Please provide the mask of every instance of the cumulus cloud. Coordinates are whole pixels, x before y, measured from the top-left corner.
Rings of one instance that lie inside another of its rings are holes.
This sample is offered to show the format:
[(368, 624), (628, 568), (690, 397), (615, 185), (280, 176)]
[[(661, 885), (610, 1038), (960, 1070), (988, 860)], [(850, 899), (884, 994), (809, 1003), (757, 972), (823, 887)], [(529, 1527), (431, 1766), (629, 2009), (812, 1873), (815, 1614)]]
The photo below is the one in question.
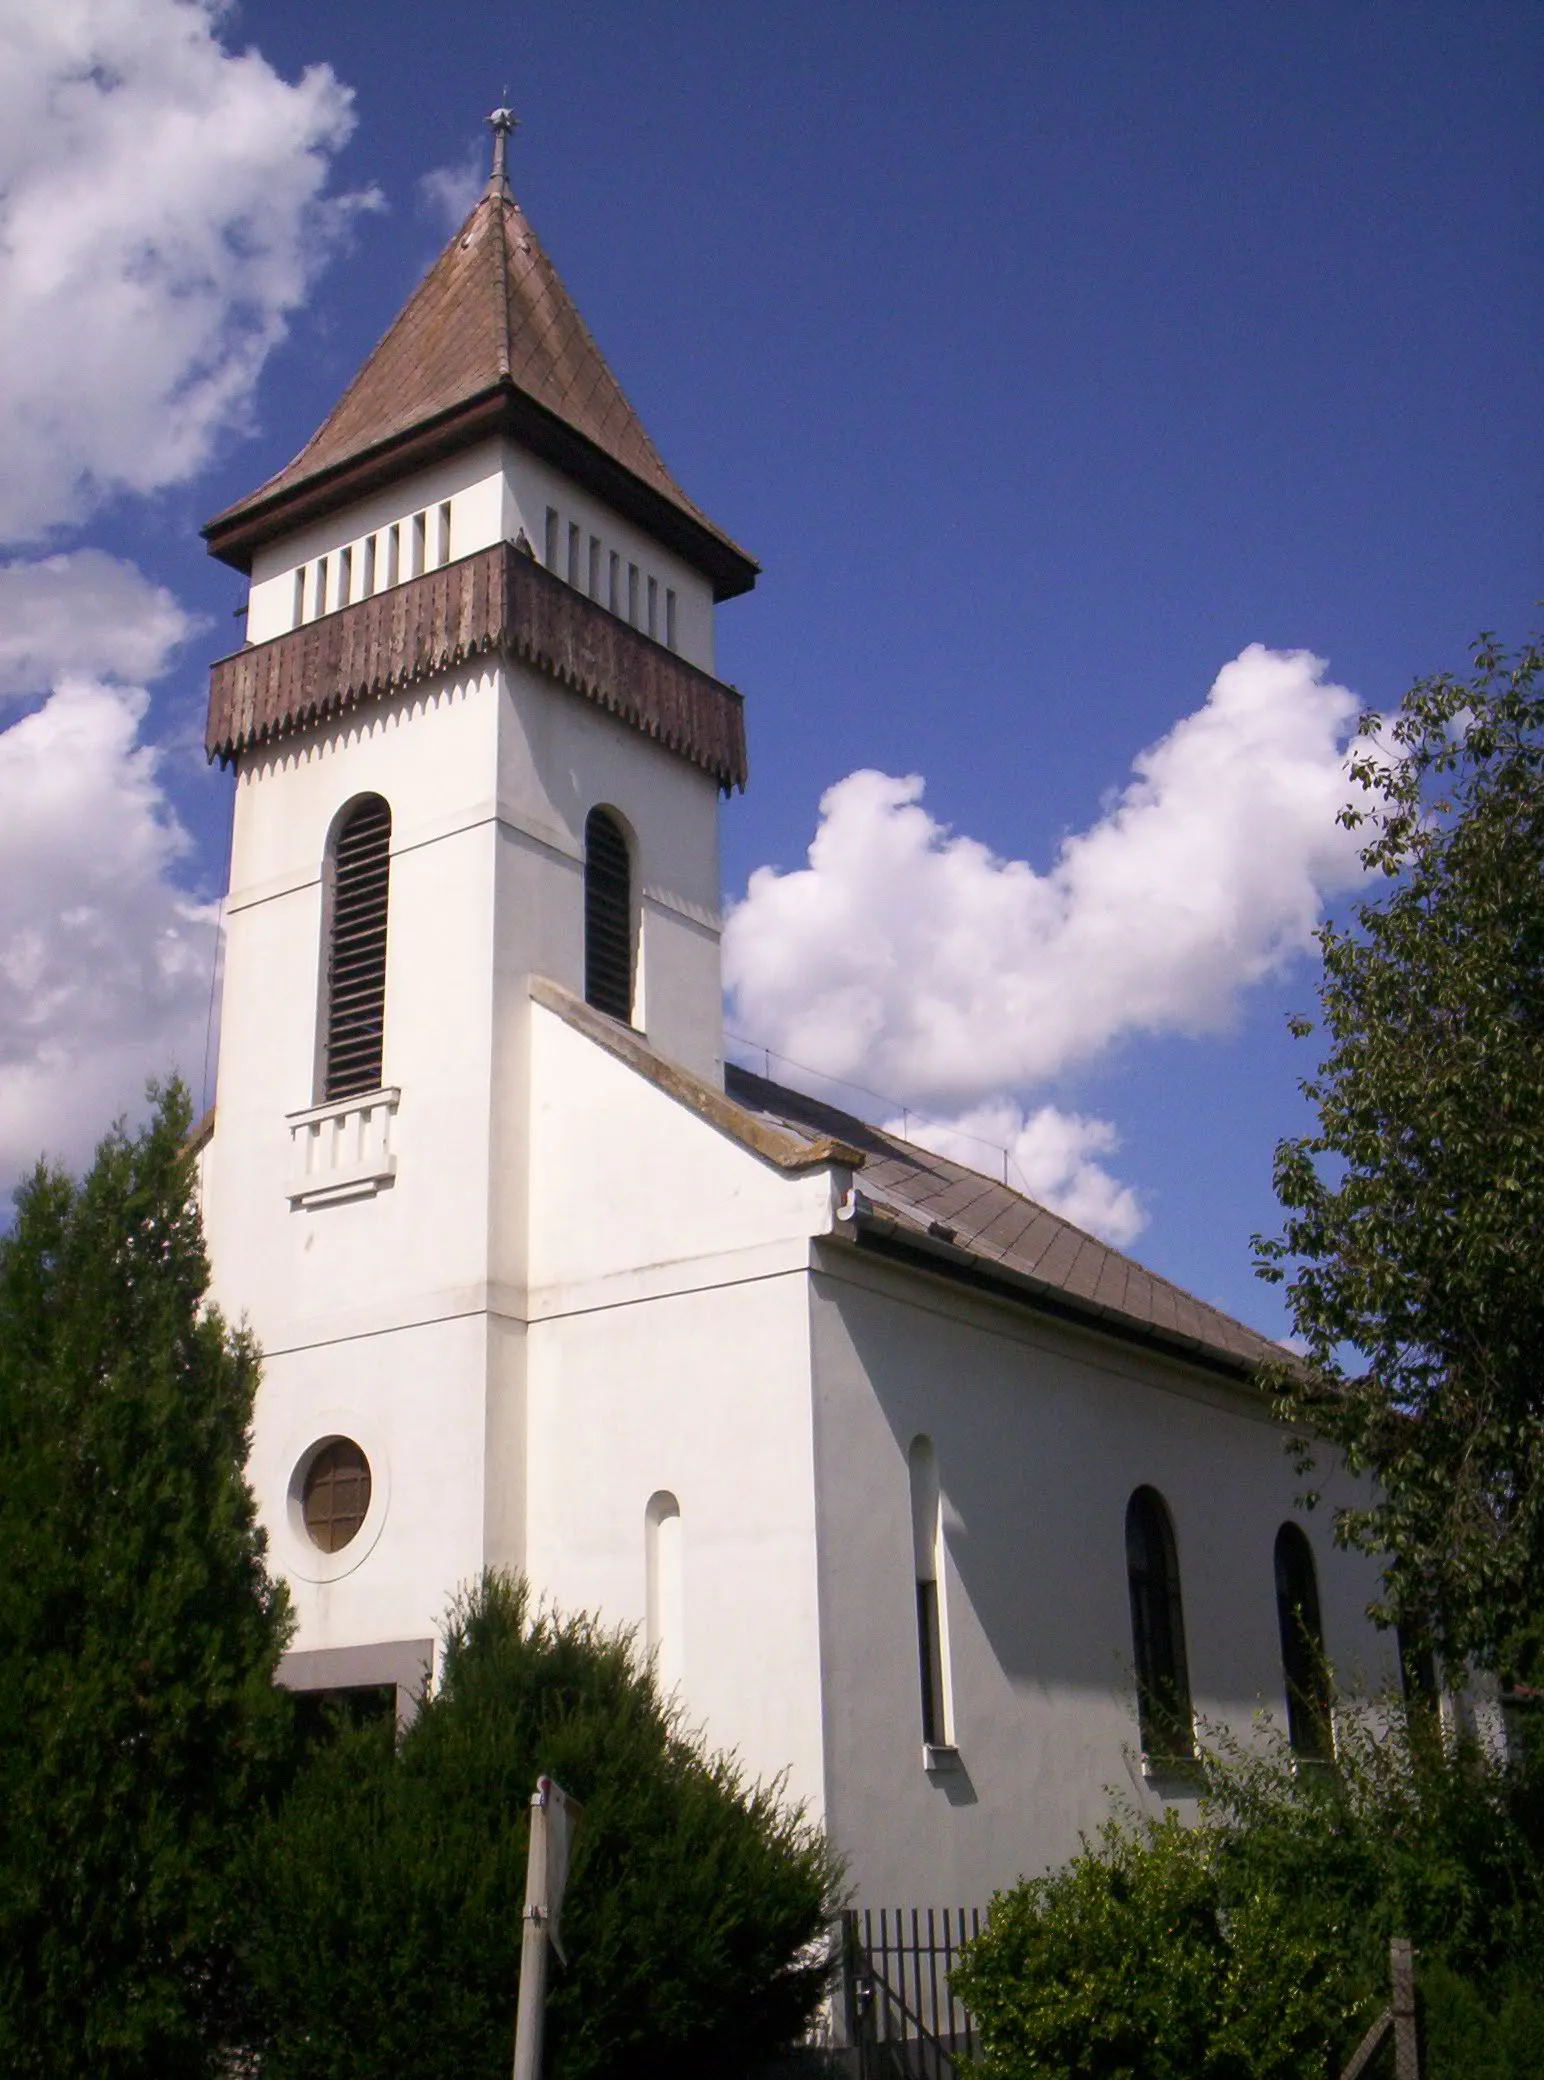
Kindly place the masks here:
[(133, 564), (91, 547), (34, 561), (0, 565), (0, 695), (40, 693), (66, 675), (106, 675), (141, 682), (161, 676), (172, 655), (198, 625), (167, 589), (152, 582)]
[(245, 422), (260, 369), (352, 213), (373, 197), (325, 197), (331, 158), (352, 129), (351, 94), (324, 65), (285, 82), (257, 52), (231, 53), (219, 42), (219, 0), (4, 0), (0, 7), (0, 392), (6, 399), (7, 459), (0, 485), (0, 539), (27, 541), (81, 519), (114, 492), (147, 493), (188, 477), (207, 460), (221, 432)]
[(1327, 898), (1358, 878), (1357, 839), (1335, 820), (1348, 792), (1344, 747), (1359, 705), (1313, 655), (1250, 646), (1220, 672), (1205, 703), (1134, 760), (1131, 779), (1088, 828), (1065, 839), (1045, 872), (940, 826), (922, 806), (922, 778), (856, 771), (826, 792), (806, 867), (757, 869), (725, 926), (725, 975), (738, 1028), (790, 1061), (964, 1123), (990, 1112), (1036, 1196), (1111, 1239), (1129, 1238), (1142, 1217), (1134, 1199), (1094, 1159), (1115, 1147), (1109, 1123), (1020, 1105), (1016, 1095), (1088, 1064), (1135, 1034), (1217, 1034), (1236, 1018), (1242, 993), (1307, 949)]
[(1243, 991), (1308, 947), (1326, 895), (1356, 878), (1356, 840), (1335, 822), (1347, 792), (1343, 743), (1358, 704), (1307, 652), (1278, 653), (1254, 645), (1221, 670), (1206, 702), (1134, 761), (1132, 780), (1087, 830), (1066, 839), (1047, 873), (943, 828), (922, 807), (923, 780), (860, 770), (828, 789), (804, 869), (758, 868), (725, 927), (726, 977), (740, 1028), (786, 1057), (925, 1107), (959, 1109), (1086, 1064), (1127, 1034), (1226, 1030)]
[(201, 1082), (217, 914), (178, 887), (191, 842), (167, 803), (158, 778), (159, 753), (139, 736), (149, 699), (142, 690), (70, 678), (39, 709), (0, 733), (0, 1179), (8, 1186), (44, 1151), (78, 1164), (111, 1117), (138, 1104), (146, 1077), (180, 1067), (197, 1095)]
[(420, 178), (417, 184), (418, 201), (424, 213), (447, 233), (457, 230), (478, 200), (487, 184), (490, 159), (488, 149), (479, 142), (471, 146), (460, 161), (434, 168)]
[(1111, 1122), (1045, 1105), (1030, 1112), (1006, 1097), (973, 1108), (952, 1121), (891, 1120), (886, 1125), (911, 1141), (978, 1170), (989, 1171), (1067, 1219), (1121, 1248), (1132, 1242), (1146, 1225), (1146, 1215), (1134, 1190), (1120, 1183), (1096, 1158), (1118, 1151), (1119, 1135)]

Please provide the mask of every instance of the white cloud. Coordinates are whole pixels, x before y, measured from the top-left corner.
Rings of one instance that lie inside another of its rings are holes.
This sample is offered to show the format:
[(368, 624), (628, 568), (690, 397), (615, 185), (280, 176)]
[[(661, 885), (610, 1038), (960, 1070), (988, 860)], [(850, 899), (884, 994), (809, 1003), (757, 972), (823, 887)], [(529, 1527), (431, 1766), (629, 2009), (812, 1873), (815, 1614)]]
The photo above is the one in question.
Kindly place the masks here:
[(1121, 1183), (1095, 1158), (1116, 1152), (1120, 1136), (1111, 1122), (1044, 1105), (1029, 1113), (1011, 1099), (999, 1097), (948, 1121), (889, 1121), (889, 1132), (904, 1132), (911, 1141), (981, 1171), (996, 1175), (1067, 1219), (1119, 1248), (1129, 1245), (1146, 1226), (1146, 1215), (1135, 1192)]
[(488, 149), (483, 144), (473, 144), (459, 162), (433, 168), (418, 180), (417, 189), (420, 204), (426, 214), (448, 234), (459, 228), (487, 186), (490, 157)]
[(1126, 1035), (1225, 1031), (1244, 991), (1308, 947), (1326, 895), (1357, 878), (1356, 839), (1335, 822), (1347, 791), (1343, 741), (1358, 711), (1353, 695), (1327, 680), (1321, 659), (1251, 646), (1220, 672), (1206, 702), (1134, 761), (1134, 777), (1087, 830), (1067, 839), (1045, 874), (939, 826), (921, 806), (923, 781), (860, 770), (827, 791), (806, 867), (785, 873), (761, 867), (726, 923), (725, 973), (739, 1030), (785, 1057), (924, 1109), (958, 1112), (1088, 1063)]
[(229, 53), (216, 35), (222, 9), (211, 0), (0, 0), (0, 393), (6, 400), (7, 460), (0, 486), (0, 539), (30, 540), (81, 518), (117, 491), (146, 493), (187, 478), (208, 459), (219, 435), (246, 422), (258, 373), (351, 213), (373, 197), (324, 198), (331, 157), (352, 129), (351, 96), (325, 65), (286, 83), (257, 52)]
[(104, 675), (140, 682), (159, 677), (174, 651), (198, 626), (167, 589), (152, 582), (132, 564), (91, 547), (34, 561), (0, 565), (0, 695), (40, 693), (66, 675)]
[(64, 682), (40, 709), (0, 733), (0, 1180), (9, 1185), (43, 1150), (78, 1164), (111, 1118), (138, 1105), (146, 1078), (180, 1067), (199, 1097), (216, 934), (214, 907), (194, 901), (176, 882), (191, 845), (159, 786), (157, 749), (139, 740), (148, 697), (141, 691), (79, 679)]

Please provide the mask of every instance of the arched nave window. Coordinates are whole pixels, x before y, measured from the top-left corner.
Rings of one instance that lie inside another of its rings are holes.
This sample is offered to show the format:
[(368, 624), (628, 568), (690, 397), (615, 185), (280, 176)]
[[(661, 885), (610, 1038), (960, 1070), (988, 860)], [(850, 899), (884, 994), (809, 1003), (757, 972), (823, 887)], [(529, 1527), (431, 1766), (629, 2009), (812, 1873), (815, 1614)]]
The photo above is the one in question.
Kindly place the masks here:
[(919, 1436), (912, 1441), (908, 1454), (911, 1496), (922, 1734), (927, 1747), (946, 1747), (953, 1744), (952, 1705), (949, 1689), (943, 1587), (943, 1546), (941, 1500), (936, 1452), (931, 1438)]
[(334, 826), (327, 862), (325, 994), (321, 1096), (323, 1103), (380, 1088), (382, 1079), (391, 821), (390, 806), (378, 795), (366, 793), (347, 805)]
[(591, 810), (585, 825), (584, 897), (585, 903), (585, 1000), (595, 1008), (626, 1023), (633, 1022), (633, 949), (634, 943), (631, 863), (627, 839), (616, 816), (602, 807)]
[(1308, 1759), (1331, 1760), (1333, 1755), (1331, 1701), (1315, 1567), (1311, 1546), (1301, 1527), (1291, 1521), (1280, 1526), (1274, 1545), (1274, 1576), (1290, 1743), (1294, 1754)]
[(1142, 1486), (1133, 1491), (1126, 1512), (1126, 1548), (1140, 1734), (1144, 1754), (1155, 1760), (1189, 1759), (1194, 1753), (1194, 1731), (1177, 1554), (1168, 1509), (1154, 1488)]

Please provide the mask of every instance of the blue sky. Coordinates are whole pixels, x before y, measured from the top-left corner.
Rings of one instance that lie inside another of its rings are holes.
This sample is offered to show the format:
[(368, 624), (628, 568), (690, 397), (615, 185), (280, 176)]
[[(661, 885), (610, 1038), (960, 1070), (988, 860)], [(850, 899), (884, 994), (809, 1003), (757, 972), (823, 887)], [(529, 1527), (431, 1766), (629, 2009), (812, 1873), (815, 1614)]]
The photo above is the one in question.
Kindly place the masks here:
[[(186, 464), (165, 460), (75, 496), (73, 517), (12, 522), (12, 569), (94, 547), (134, 566), (204, 624), (177, 649), (137, 727), (154, 769), (122, 767), (189, 836), (154, 869), (184, 893), (186, 960), (214, 941), (201, 911), (222, 883), (230, 787), (195, 749), (207, 660), (235, 643), (239, 580), (203, 557), (197, 525), (285, 462), (317, 424), (448, 235), (424, 178), (486, 165), (481, 118), (505, 89), (522, 122), (511, 153), (515, 189), (619, 378), (686, 490), (765, 565), (759, 588), (720, 613), (720, 670), (747, 694), (753, 781), (723, 815), (725, 891), (739, 896), (756, 867), (801, 868), (825, 790), (859, 769), (922, 777), (935, 821), (1044, 877), (1065, 840), (1108, 819), (1138, 755), (1203, 707), (1217, 674), (1250, 645), (1317, 654), (1362, 703), (1386, 707), (1419, 672), (1459, 667), (1482, 626), (1520, 636), (1540, 591), (1544, 18), (1526, 4), (1066, 5), (483, 8), (270, 4), (228, 14), (213, 33), (227, 54), (253, 44), (284, 84), (324, 64), (354, 99), (311, 103), (313, 191), (292, 202), (294, 280), (264, 291), (274, 338)], [(953, 1112), (995, 1093), (1108, 1125), (1102, 1163), (1145, 1215), (1136, 1255), (1271, 1330), (1281, 1316), (1249, 1273), (1249, 1232), (1272, 1225), (1271, 1146), (1302, 1119), (1294, 1088), (1312, 1053), (1285, 1037), (1284, 1011), (1313, 1002), (1313, 961), (1301, 954), (1265, 980), (1216, 983), (1232, 1028), (1190, 1038), (1168, 1012), (1035, 1055), (1052, 1069), (949, 1093)], [(29, 1124), (74, 1156), (97, 1128), (110, 1083), (58, 1073), (95, 1014), (37, 1040), (16, 945), (51, 927), (46, 900), (0, 923), (15, 988), (0, 997), (0, 1145), (24, 1147)], [(172, 0), (71, 0), (63, 11), (128, 41)], [(246, 168), (254, 197), (289, 192), (276, 87), (267, 142)], [(9, 145), (8, 195), (62, 143), (41, 124)], [(13, 676), (0, 721), (37, 719), (49, 695), (43, 667)], [(110, 158), (132, 245), (134, 155)], [(1255, 774), (1236, 757), (1226, 772), (1247, 820)], [(328, 217), (321, 198), (372, 192), (379, 204)], [(168, 59), (161, 109), (182, 91)]]

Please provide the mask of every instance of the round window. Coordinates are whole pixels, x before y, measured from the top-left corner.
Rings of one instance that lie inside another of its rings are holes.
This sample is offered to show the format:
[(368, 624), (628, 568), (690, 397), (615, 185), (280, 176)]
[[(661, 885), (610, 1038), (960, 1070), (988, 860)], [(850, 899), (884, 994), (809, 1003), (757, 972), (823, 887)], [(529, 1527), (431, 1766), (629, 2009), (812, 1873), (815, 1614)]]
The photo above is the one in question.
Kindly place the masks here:
[(335, 1552), (348, 1545), (358, 1533), (369, 1510), (372, 1483), (369, 1463), (359, 1445), (349, 1438), (333, 1438), (315, 1454), (306, 1472), (301, 1496), (303, 1523), (312, 1542), (323, 1552)]

